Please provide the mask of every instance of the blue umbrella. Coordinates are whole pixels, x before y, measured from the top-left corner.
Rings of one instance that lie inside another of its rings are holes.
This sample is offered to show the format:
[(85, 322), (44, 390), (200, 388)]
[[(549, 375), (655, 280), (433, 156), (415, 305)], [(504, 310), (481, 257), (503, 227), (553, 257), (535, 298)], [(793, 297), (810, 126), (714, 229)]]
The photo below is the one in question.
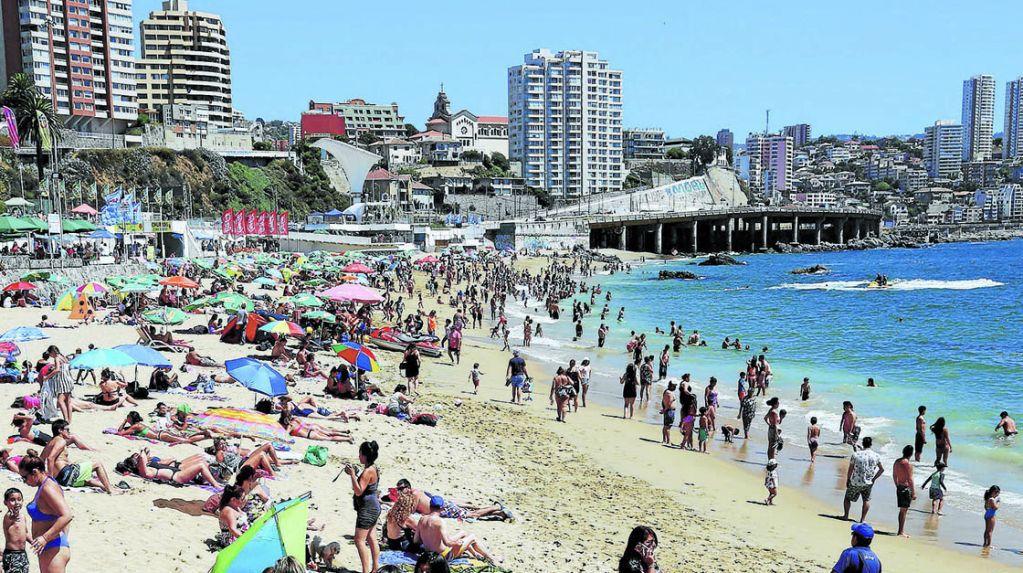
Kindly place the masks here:
[(137, 365), (159, 368), (171, 368), (172, 364), (167, 358), (152, 348), (143, 345), (135, 344), (126, 344), (113, 347), (113, 349), (124, 353), (135, 359)]
[(40, 340), (50, 338), (47, 334), (38, 328), (26, 326), (20, 326), (9, 330), (0, 336), (0, 341), (11, 342), (24, 342), (36, 340)]
[(124, 352), (114, 349), (97, 349), (83, 353), (77, 356), (70, 361), (69, 366), (72, 369), (87, 370), (95, 370), (110, 367), (120, 367), (137, 365), (138, 363), (136, 359)]
[(285, 378), (275, 369), (257, 360), (250, 358), (238, 358), (225, 362), (227, 373), (241, 385), (255, 392), (273, 397), (287, 394), (287, 386)]
[(116, 238), (114, 234), (107, 230), (103, 229), (99, 229), (86, 236), (86, 238), (93, 239), (112, 239)]

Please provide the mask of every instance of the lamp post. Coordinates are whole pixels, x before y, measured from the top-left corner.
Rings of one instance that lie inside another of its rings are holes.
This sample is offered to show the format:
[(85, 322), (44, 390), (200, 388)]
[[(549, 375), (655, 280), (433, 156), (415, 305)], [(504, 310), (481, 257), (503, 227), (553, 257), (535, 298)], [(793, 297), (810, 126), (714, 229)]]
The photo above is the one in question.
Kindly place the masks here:
[[(51, 174), (51, 199), (53, 200), (58, 217), (59, 233), (59, 252), (60, 268), (64, 267), (63, 261), (64, 253), (63, 248), (64, 244), (63, 225), (63, 214), (62, 203), (63, 199), (59, 194), (58, 188), (59, 180), (59, 173), (55, 169)], [(51, 266), (52, 269), (52, 261)]]

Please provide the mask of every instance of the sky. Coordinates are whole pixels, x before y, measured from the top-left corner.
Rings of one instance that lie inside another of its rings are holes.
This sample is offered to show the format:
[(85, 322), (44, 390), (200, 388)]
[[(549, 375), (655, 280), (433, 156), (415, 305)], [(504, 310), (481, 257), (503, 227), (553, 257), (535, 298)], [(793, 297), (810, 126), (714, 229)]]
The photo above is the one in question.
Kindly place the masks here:
[[(812, 123), (814, 135), (853, 133), (879, 135), (920, 133), (937, 119), (961, 119), (962, 80), (976, 74), (991, 74), (997, 82), (994, 132), (1002, 130), (1005, 82), (1023, 75), (1018, 26), (1023, 17), (1023, 1), (867, 0), (842, 3), (799, 0), (653, 1), (522, 2), (298, 0), (190, 0), (190, 9), (221, 14), (231, 50), (235, 107), (251, 118), (297, 120), (310, 99), (334, 102), (358, 97), (374, 103), (397, 102), (407, 122), (423, 127), (442, 81), (454, 111), (465, 108), (479, 115), (507, 115), (507, 68), (521, 63), (524, 54), (538, 48), (598, 51), (614, 68), (623, 70), (624, 126), (662, 128), (671, 136), (713, 135), (721, 128), (730, 128), (738, 139), (765, 128), (765, 109), (771, 109), (771, 131), (793, 123)], [(136, 21), (161, 6), (159, 0), (134, 0)]]

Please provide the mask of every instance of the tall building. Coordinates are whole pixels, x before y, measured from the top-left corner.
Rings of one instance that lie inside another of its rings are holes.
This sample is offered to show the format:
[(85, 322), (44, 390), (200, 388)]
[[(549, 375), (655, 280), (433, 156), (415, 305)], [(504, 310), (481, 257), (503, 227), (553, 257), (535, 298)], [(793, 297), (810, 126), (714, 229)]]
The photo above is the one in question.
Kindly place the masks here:
[(1006, 87), (1005, 116), (1004, 123), (1002, 153), (1003, 159), (1015, 158), (1023, 155), (1023, 76), (1017, 79), (1007, 82)]
[(793, 170), (794, 143), (792, 137), (787, 135), (751, 133), (746, 140), (746, 150), (749, 160), (749, 183), (751, 190), (760, 192), (765, 199), (776, 201), (781, 198), (781, 192), (789, 190), (792, 182), (790, 180)]
[(934, 125), (926, 127), (925, 132), (923, 158), (924, 166), (930, 178), (946, 178), (955, 180), (960, 178), (962, 161), (963, 126), (949, 120), (936, 121)]
[(961, 125), (963, 129), (962, 152), (962, 161), (983, 161), (991, 158), (995, 100), (995, 81), (993, 77), (988, 75), (976, 75), (963, 82), (963, 89)]
[(209, 12), (189, 11), (188, 0), (163, 0), (161, 11), (153, 11), (140, 25), (141, 59), (138, 64), (139, 96), (140, 109), (153, 111), (166, 104), (177, 104), (207, 106), (209, 112), (209, 124), (211, 128), (232, 128), (233, 124), (231, 61), (225, 28), (219, 16)]
[(665, 159), (665, 133), (662, 129), (648, 128), (628, 128), (623, 130), (624, 154), (624, 159)]
[(810, 143), (812, 139), (811, 132), (811, 125), (804, 123), (784, 127), (783, 134), (784, 135), (792, 138), (794, 147), (798, 149)]
[(40, 93), (53, 101), (53, 106), (68, 128), (80, 132), (101, 134), (124, 133), (129, 121), (136, 121), (138, 113), (131, 0), (0, 0), (0, 32), (3, 38), (4, 57), (0, 62), (0, 80), (4, 88), (12, 75), (23, 72), (32, 77)]
[(575, 197), (621, 189), (624, 181), (622, 128), (622, 72), (611, 68), (595, 51), (565, 51), (554, 53), (546, 49), (538, 49), (524, 56), (524, 64), (508, 68), (509, 149), (511, 159), (521, 162), (523, 176), (528, 186), (545, 189), (556, 197)]
[(386, 139), (405, 136), (404, 117), (399, 114), (397, 102), (388, 105), (369, 103), (361, 99), (351, 99), (346, 101), (335, 103), (329, 103), (309, 101), (309, 111), (337, 115), (344, 119), (348, 137), (355, 141), (361, 135), (368, 133), (373, 135), (379, 139)]
[(734, 135), (729, 129), (725, 128), (718, 131), (716, 137), (716, 141), (719, 146), (723, 148), (732, 148), (734, 145)]

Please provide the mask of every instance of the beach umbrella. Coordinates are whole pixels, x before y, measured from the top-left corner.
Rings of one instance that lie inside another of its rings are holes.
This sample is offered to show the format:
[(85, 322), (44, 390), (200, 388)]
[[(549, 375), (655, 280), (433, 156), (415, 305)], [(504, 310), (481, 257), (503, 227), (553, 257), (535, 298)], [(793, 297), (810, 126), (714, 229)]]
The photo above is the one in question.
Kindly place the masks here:
[(251, 281), (255, 284), (263, 286), (272, 286), (276, 284), (274, 280), (268, 277), (259, 277)]
[(154, 286), (135, 282), (129, 282), (120, 287), (115, 288), (116, 291), (122, 293), (134, 293), (149, 292), (154, 290)]
[(6, 360), (11, 360), (21, 354), (21, 350), (17, 345), (12, 342), (0, 342), (0, 357), (2, 357)]
[(343, 267), (342, 270), (343, 272), (353, 274), (369, 274), (375, 272), (372, 268), (363, 263), (359, 262), (353, 262)]
[(322, 286), (328, 284), (326, 280), (321, 278), (315, 278), (306, 281), (302, 284), (313, 287)]
[(337, 286), (320, 293), (320, 296), (337, 301), (352, 301), (367, 304), (375, 304), (383, 301), (385, 298), (373, 290), (360, 285), (347, 283)]
[(247, 573), (266, 570), (286, 556), (292, 556), (300, 563), (305, 563), (306, 555), (306, 531), (310, 494), (306, 493), (296, 498), (274, 504), (272, 508), (254, 521), (244, 533), (227, 547), (218, 552), (214, 566), (211, 573)]
[(226, 361), (225, 365), (228, 374), (241, 385), (254, 392), (273, 397), (287, 394), (287, 384), (285, 379), (278, 371), (262, 362), (251, 358), (240, 358)]
[(299, 293), (293, 296), (292, 296), (290, 301), (297, 306), (304, 307), (320, 307), (323, 305), (323, 301), (319, 298), (309, 293)]
[(77, 299), (77, 294), (76, 287), (71, 287), (62, 293), (57, 297), (53, 306), (53, 310), (69, 311), (73, 308), (75, 300)]
[(95, 370), (110, 367), (119, 367), (137, 365), (138, 363), (135, 358), (124, 352), (114, 349), (96, 349), (84, 353), (77, 356), (70, 361), (69, 366), (72, 369), (87, 370)]
[(36, 227), (32, 224), (20, 218), (8, 215), (0, 216), (0, 234), (22, 234), (36, 230)]
[(115, 235), (107, 230), (103, 229), (98, 229), (90, 233), (86, 238), (93, 239), (114, 239), (117, 237)]
[(94, 208), (87, 204), (83, 203), (72, 209), (70, 209), (70, 213), (86, 215), (91, 216), (97, 215), (98, 211)]
[(226, 310), (235, 310), (239, 309), (252, 310), (254, 307), (254, 303), (246, 297), (240, 294), (233, 292), (221, 292), (213, 298), (213, 303), (222, 305)]
[(207, 270), (212, 270), (215, 265), (215, 260), (207, 258), (201, 258), (199, 259), (195, 259), (194, 263), (201, 268)]
[(345, 343), (337, 344), (331, 346), (332, 350), (341, 358), (357, 368), (370, 372), (377, 372), (380, 368), (374, 353), (367, 348), (359, 344), (349, 342)]
[(281, 335), (302, 336), (306, 333), (297, 323), (280, 320), (276, 321), (272, 321), (260, 327), (259, 330), (270, 333)]
[(173, 276), (157, 281), (161, 285), (187, 289), (194, 289), (199, 288), (199, 284), (195, 281), (186, 277), (180, 276)]
[(161, 307), (149, 310), (142, 313), (142, 319), (155, 324), (168, 325), (177, 325), (183, 323), (187, 318), (186, 313), (179, 309), (170, 307)]
[(439, 262), (439, 260), (436, 256), (432, 255), (427, 255), (415, 261), (418, 264), (430, 264)]
[(19, 281), (10, 284), (4, 287), (3, 290), (5, 292), (20, 291), (33, 290), (38, 288), (36, 285), (29, 282), (23, 281)]
[(213, 304), (213, 297), (204, 297), (194, 300), (182, 308), (185, 310), (190, 311), (207, 306)]
[(156, 368), (165, 367), (167, 368), (172, 367), (172, 363), (164, 356), (154, 349), (147, 346), (136, 344), (125, 344), (113, 347), (113, 349), (128, 355), (134, 359), (137, 365), (152, 367)]
[(50, 338), (47, 334), (38, 328), (27, 326), (18, 326), (7, 331), (0, 336), (0, 342), (26, 342), (36, 340), (40, 340)]
[(47, 222), (40, 219), (36, 217), (26, 216), (20, 218), (21, 221), (30, 227), (37, 232), (48, 232), (49, 227)]
[(83, 293), (89, 296), (101, 296), (109, 292), (110, 288), (105, 284), (98, 282), (88, 282), (76, 288), (75, 291), (80, 294)]
[(312, 311), (306, 312), (301, 315), (304, 318), (314, 320), (321, 320), (328, 323), (332, 324), (336, 322), (336, 316), (329, 312), (321, 310)]
[(32, 206), (33, 203), (23, 198), (16, 197), (5, 200), (4, 203), (7, 207), (25, 207)]
[(263, 414), (250, 410), (243, 410), (232, 408), (212, 408), (203, 413), (199, 413), (194, 416), (194, 422), (200, 426), (228, 433), (234, 433), (260, 441), (270, 441), (277, 445), (283, 446), (293, 442), (287, 432), (277, 421), (277, 417)]

